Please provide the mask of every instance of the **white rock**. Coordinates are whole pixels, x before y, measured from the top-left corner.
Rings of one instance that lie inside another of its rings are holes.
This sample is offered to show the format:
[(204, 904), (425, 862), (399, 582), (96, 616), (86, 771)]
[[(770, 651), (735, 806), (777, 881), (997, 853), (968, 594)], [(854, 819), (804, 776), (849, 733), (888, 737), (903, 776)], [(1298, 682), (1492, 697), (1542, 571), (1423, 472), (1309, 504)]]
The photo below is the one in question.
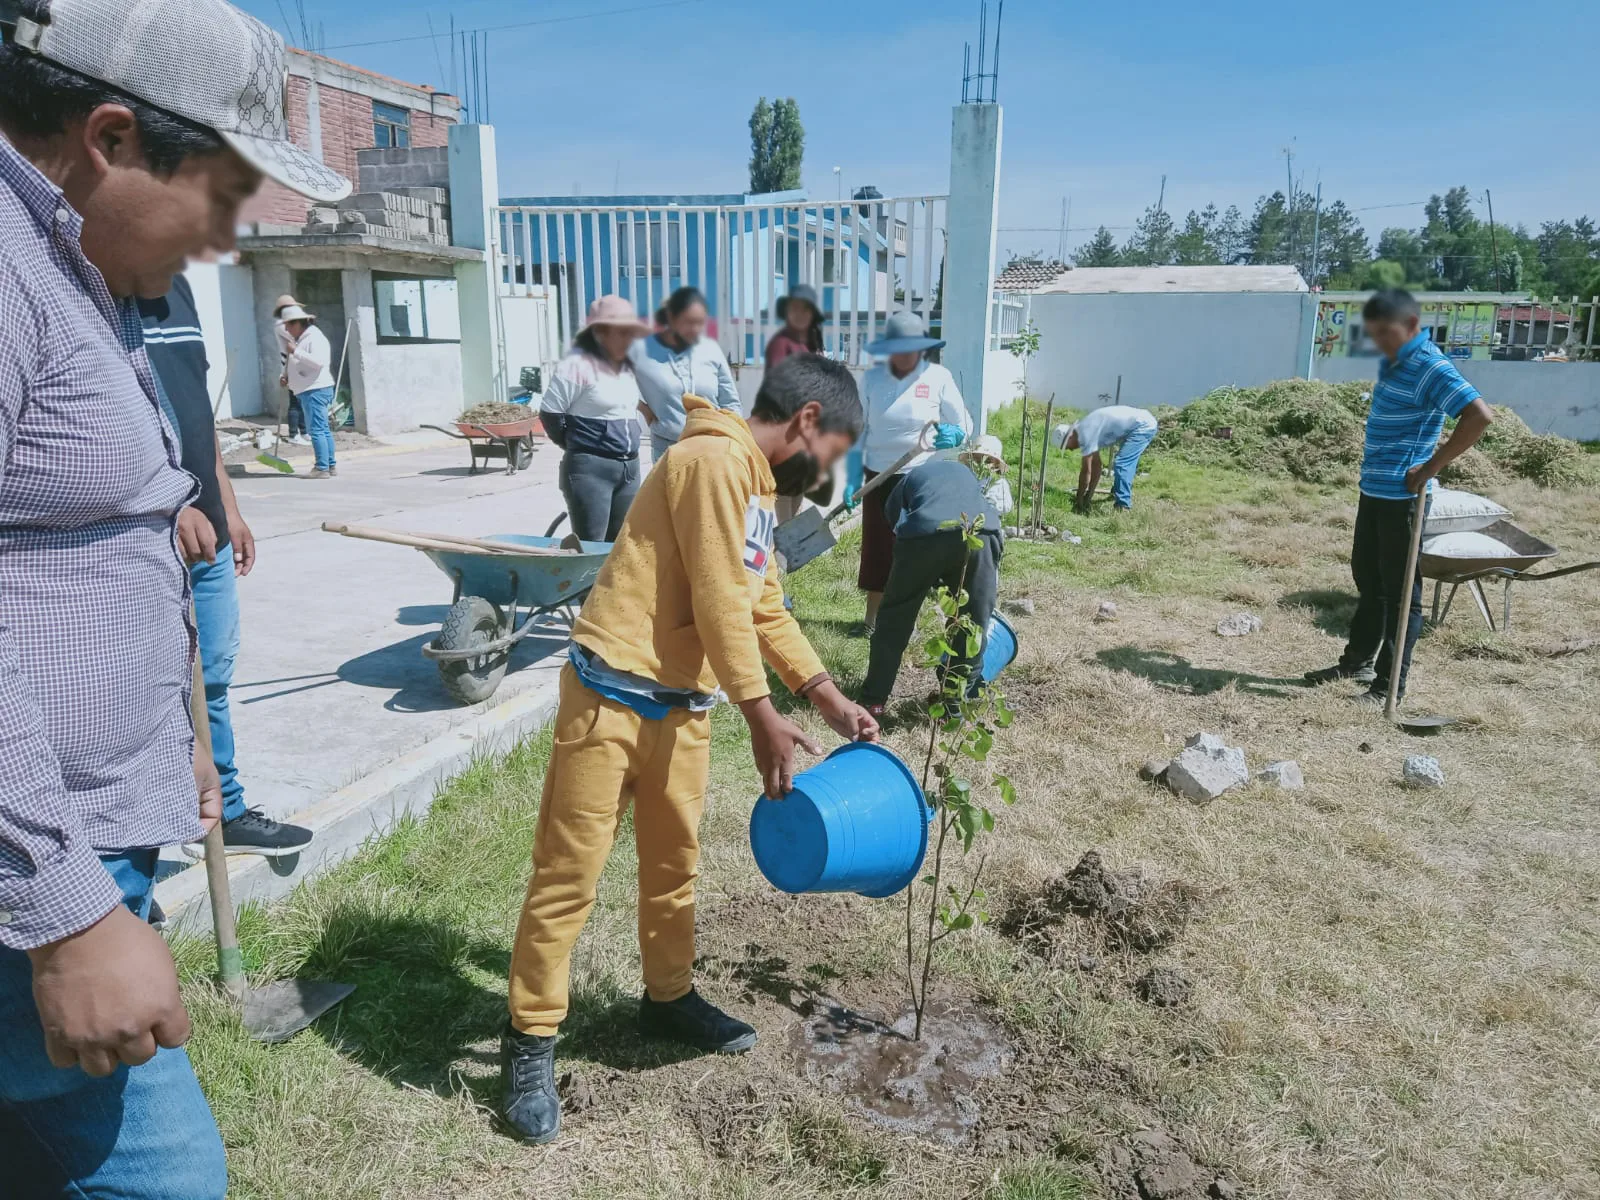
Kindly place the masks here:
[(1303, 774), (1298, 762), (1291, 760), (1269, 763), (1257, 774), (1257, 778), (1267, 784), (1272, 785), (1284, 790), (1301, 790), (1304, 786)]
[(1005, 602), (1003, 606), (1006, 612), (1012, 615), (1030, 617), (1034, 615), (1035, 609), (1034, 601), (1030, 598), (1017, 598)]
[(263, 428), (258, 430), (255, 435), (255, 445), (258, 450), (266, 450), (270, 449), (276, 440), (274, 432), (271, 430)]
[(1197, 803), (1209, 803), (1228, 790), (1247, 783), (1250, 777), (1243, 749), (1228, 747), (1218, 736), (1207, 733), (1196, 733), (1187, 740), (1185, 747), (1172, 761), (1166, 773), (1167, 784), (1174, 791)]
[(1069, 530), (1062, 530), (1058, 539), (1063, 542), (1076, 545), (1082, 543), (1082, 538)]
[(1227, 637), (1245, 636), (1259, 632), (1262, 627), (1261, 619), (1252, 613), (1240, 612), (1227, 617), (1219, 623), (1216, 630), (1219, 635)]
[(1099, 604), (1094, 620), (1098, 622), (1115, 621), (1118, 615), (1118, 609), (1115, 602), (1106, 599)]
[(1405, 759), (1403, 767), (1403, 780), (1408, 786), (1422, 788), (1440, 788), (1445, 786), (1445, 777), (1439, 761), (1435, 757), (1420, 755), (1411, 755)]

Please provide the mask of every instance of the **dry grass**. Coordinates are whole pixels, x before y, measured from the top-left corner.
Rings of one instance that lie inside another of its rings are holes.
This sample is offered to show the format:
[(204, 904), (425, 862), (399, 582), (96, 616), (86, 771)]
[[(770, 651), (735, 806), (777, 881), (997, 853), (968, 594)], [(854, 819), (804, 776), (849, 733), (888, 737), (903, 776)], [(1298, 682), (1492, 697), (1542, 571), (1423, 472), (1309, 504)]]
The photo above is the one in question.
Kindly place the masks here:
[[(1003, 590), (1036, 600), (1006, 685), (1020, 713), (994, 759), (1022, 795), (991, 838), (988, 874), (1004, 897), (1028, 897), (1096, 847), (1108, 863), (1202, 897), (1176, 941), (1145, 955), (1116, 949), (1084, 923), (1081, 948), (1107, 957), (1092, 975), (1070, 954), (1041, 955), (992, 927), (945, 946), (944, 986), (983, 998), (1015, 1034), (1028, 1105), (993, 1098), (1032, 1140), (954, 1151), (904, 1141), (863, 1123), (797, 1077), (788, 1047), (793, 998), (817, 985), (865, 1008), (897, 996), (899, 905), (838, 897), (777, 898), (755, 872), (744, 832), (755, 782), (737, 720), (719, 713), (700, 912), (704, 990), (756, 1022), (764, 1042), (745, 1060), (680, 1059), (632, 1040), (627, 999), (638, 989), (630, 846), (618, 846), (575, 962), (575, 1010), (564, 1060), (594, 1100), (549, 1150), (525, 1150), (494, 1131), (494, 1029), (544, 757), (536, 744), (470, 773), (423, 825), (410, 827), (266, 916), (250, 913), (245, 939), (258, 967), (352, 977), (362, 988), (337, 1019), (278, 1049), (246, 1044), (201, 984), (203, 948), (182, 948), (197, 1011), (196, 1061), (225, 1128), (239, 1197), (982, 1197), (989, 1200), (1127, 1195), (1087, 1165), (1109, 1144), (1148, 1123), (1166, 1127), (1200, 1160), (1231, 1170), (1252, 1197), (1436, 1200), (1600, 1196), (1596, 1045), (1600, 1038), (1600, 654), (1543, 659), (1526, 648), (1596, 633), (1586, 577), (1517, 588), (1513, 634), (1486, 638), (1461, 607), (1420, 647), (1412, 705), (1469, 717), (1470, 725), (1421, 745), (1351, 704), (1342, 689), (1303, 690), (1294, 678), (1338, 654), (1334, 630), (1348, 614), (1349, 495), (1285, 481), (1266, 483), (1155, 461), (1130, 517), (1056, 518), (1085, 535), (1082, 547), (1011, 547)], [(1298, 758), (1308, 781), (1301, 794), (1250, 787), (1201, 809), (1136, 779), (1138, 765), (1200, 728), (1247, 748), (1252, 764)], [(849, 547), (799, 578), (798, 610), (841, 679), (858, 679), (865, 646), (842, 635), (856, 604), (843, 564)], [(1600, 555), (1600, 498), (1515, 485), (1496, 493), (1569, 561)], [(1190, 1007), (1158, 1011), (1132, 999), (1130, 980), (1151, 963), (1179, 964), (1198, 984)], [(1403, 756), (1436, 753), (1450, 781), (1441, 793), (1412, 793), (1397, 785)], [(1264, 617), (1262, 634), (1222, 640), (1215, 622), (1243, 605)], [(1107, 596), (1121, 608), (1116, 623), (1090, 620)], [(898, 694), (920, 694), (910, 671)]]

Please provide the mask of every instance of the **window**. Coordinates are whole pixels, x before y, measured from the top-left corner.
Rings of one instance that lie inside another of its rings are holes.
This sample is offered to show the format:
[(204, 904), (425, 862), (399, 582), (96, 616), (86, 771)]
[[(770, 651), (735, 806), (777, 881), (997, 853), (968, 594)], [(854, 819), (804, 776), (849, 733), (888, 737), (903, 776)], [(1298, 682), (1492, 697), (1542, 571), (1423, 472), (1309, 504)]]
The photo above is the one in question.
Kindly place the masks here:
[(619, 234), (620, 268), (623, 274), (642, 278), (648, 276), (661, 278), (665, 269), (673, 273), (681, 273), (681, 249), (678, 225), (658, 216), (648, 219), (641, 217), (633, 220), (631, 245), (627, 234), (628, 222), (624, 219), (619, 222)]
[(373, 281), (377, 339), (378, 343), (460, 342), (460, 326), (456, 281), (452, 278), (431, 278), (396, 275), (374, 272)]
[(379, 148), (403, 148), (410, 146), (410, 109), (384, 103), (374, 100), (372, 104), (374, 128), (374, 145)]

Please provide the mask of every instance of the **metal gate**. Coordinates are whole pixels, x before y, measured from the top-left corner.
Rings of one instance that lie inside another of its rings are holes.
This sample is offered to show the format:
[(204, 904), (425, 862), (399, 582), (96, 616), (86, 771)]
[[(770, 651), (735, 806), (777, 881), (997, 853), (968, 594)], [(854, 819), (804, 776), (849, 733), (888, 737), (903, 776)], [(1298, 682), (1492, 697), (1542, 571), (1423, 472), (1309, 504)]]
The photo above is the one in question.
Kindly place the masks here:
[[(592, 300), (604, 294), (624, 295), (647, 320), (676, 288), (693, 285), (706, 296), (714, 334), (734, 366), (762, 362), (767, 340), (779, 329), (775, 303), (794, 283), (814, 286), (831, 318), (824, 326), (825, 353), (852, 366), (865, 365), (864, 346), (880, 334), (889, 315), (904, 308), (917, 312), (933, 330), (941, 324), (947, 197), (921, 196), (835, 202), (798, 201), (779, 204), (496, 207), (494, 214), (494, 259), (501, 297), (552, 296), (556, 306), (557, 354), (572, 341)], [(525, 361), (534, 352), (548, 366), (545, 347), (508, 347), (509, 358)]]

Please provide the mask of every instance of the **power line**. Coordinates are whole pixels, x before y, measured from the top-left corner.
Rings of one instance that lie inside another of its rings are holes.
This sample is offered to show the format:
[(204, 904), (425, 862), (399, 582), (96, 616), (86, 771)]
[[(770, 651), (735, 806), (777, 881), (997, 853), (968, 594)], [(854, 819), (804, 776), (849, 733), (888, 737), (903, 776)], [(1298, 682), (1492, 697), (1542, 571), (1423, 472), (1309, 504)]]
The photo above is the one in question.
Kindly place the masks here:
[[(463, 31), (474, 34), (514, 30), (657, 10), (681, 7), (697, 4), (702, 0), (662, 0), (660, 2), (586, 13), (581, 13)], [(327, 50), (343, 50), (430, 40), (432, 35), (422, 34), (358, 42), (337, 44), (323, 48)]]

